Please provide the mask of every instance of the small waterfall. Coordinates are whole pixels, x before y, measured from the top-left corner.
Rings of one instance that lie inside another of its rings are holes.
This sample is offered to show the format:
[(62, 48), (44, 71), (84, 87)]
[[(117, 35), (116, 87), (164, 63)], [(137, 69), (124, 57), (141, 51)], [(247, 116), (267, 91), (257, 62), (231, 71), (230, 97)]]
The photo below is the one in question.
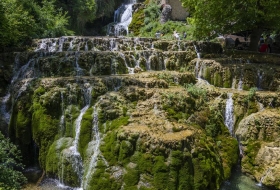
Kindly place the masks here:
[(61, 92), (61, 110), (62, 114), (61, 116), (59, 125), (61, 138), (62, 137), (65, 131), (65, 116), (64, 103), (64, 99), (63, 92)]
[(257, 86), (258, 90), (259, 90), (263, 89), (261, 87), (263, 74), (259, 69), (257, 72), (257, 78), (258, 76), (257, 81)]
[(271, 167), (270, 169), (269, 167), (265, 174), (261, 177), (260, 181), (257, 185), (261, 187), (265, 178), (268, 176), (271, 171)]
[[(129, 1), (128, 4), (123, 4), (115, 11), (114, 16), (114, 23), (116, 23), (113, 27), (115, 36), (126, 35), (129, 33), (128, 28), (128, 27), (132, 20), (133, 8), (133, 4), (137, 3), (135, 2), (137, 1)], [(110, 34), (110, 28), (108, 33)], [(112, 27), (112, 25), (109, 26)]]
[(196, 78), (199, 78), (198, 74), (199, 76), (199, 63), (201, 59), (201, 55), (198, 51), (197, 47), (195, 46), (194, 45), (195, 49), (195, 50), (197, 54), (197, 59), (195, 67), (195, 72), (194, 70)]
[(85, 47), (85, 51), (88, 51), (88, 41), (86, 41)]
[(60, 160), (59, 160), (61, 167), (61, 172), (59, 176), (58, 175), (59, 180), (59, 184), (64, 184), (64, 180), (63, 182), (64, 178), (64, 155), (62, 154), (60, 154)]
[(59, 39), (59, 47), (58, 52), (62, 52), (63, 50), (63, 45), (65, 41), (66, 38), (62, 37), (60, 38)]
[(81, 75), (82, 77), (83, 73), (82, 69), (79, 65), (78, 62), (79, 58), (79, 54), (77, 51), (75, 54), (75, 64), (76, 76), (80, 77)]
[(1, 105), (1, 114), (6, 124), (9, 124), (10, 118), (10, 113), (7, 109), (7, 103), (10, 98), (11, 94), (9, 93), (8, 93), (4, 96), (6, 97), (3, 97)]
[(27, 63), (20, 68), (14, 75), (11, 82), (12, 84), (16, 82), (15, 81), (26, 78), (31, 78), (33, 77), (35, 72), (34, 69), (35, 61), (34, 59), (30, 59)]
[(117, 50), (117, 48), (116, 44), (115, 39), (110, 39), (109, 43), (110, 47), (109, 46), (110, 51)]
[(126, 61), (125, 55), (124, 54), (119, 52), (120, 57), (124, 60), (125, 65), (128, 70), (129, 74), (134, 74), (134, 68), (128, 66), (127, 62)]
[(241, 76), (240, 76), (237, 89), (239, 90), (243, 90), (243, 80), (242, 82), (243, 76), (243, 72), (241, 72)]
[(80, 137), (81, 122), (84, 114), (89, 108), (91, 101), (91, 95), (92, 87), (88, 85), (90, 84), (86, 84), (84, 85), (88, 86), (84, 91), (84, 96), (86, 105), (82, 108), (78, 117), (75, 122), (75, 137), (73, 143), (73, 144), (70, 148), (70, 150), (73, 156), (72, 159), (72, 166), (74, 170), (77, 174), (79, 178), (80, 183), (82, 184), (83, 168), (82, 163), (82, 159), (78, 150), (78, 145)]
[(97, 163), (98, 157), (100, 153), (100, 148), (99, 150), (101, 140), (99, 131), (98, 126), (98, 110), (95, 104), (94, 108), (93, 119), (93, 131), (94, 141), (93, 154), (90, 161), (86, 175), (82, 185), (84, 189), (87, 189), (88, 183), (92, 174), (94, 173)]
[(229, 93), (227, 94), (228, 98), (226, 102), (225, 117), (225, 124), (229, 130), (229, 131), (232, 137), (234, 134), (234, 111), (232, 95), (234, 94), (230, 93)]
[(69, 44), (69, 46), (67, 50), (68, 51), (72, 51), (73, 49), (73, 39), (72, 39)]

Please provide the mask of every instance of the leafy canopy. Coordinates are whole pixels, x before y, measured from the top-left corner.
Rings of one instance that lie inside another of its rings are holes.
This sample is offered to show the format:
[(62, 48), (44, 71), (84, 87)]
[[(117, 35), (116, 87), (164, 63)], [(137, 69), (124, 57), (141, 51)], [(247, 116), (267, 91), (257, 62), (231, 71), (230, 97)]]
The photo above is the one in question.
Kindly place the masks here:
[(15, 189), (20, 189), (21, 185), (25, 183), (26, 183), (26, 179), (21, 172), (16, 170), (15, 168), (20, 169), (24, 168), (23, 167), (23, 166), (20, 161), (21, 161), (20, 151), (18, 150), (16, 146), (9, 141), (9, 139), (6, 139), (0, 131), (0, 189), (10, 190)]
[(67, 29), (68, 21), (69, 17), (65, 15), (68, 13), (62, 11), (61, 9), (57, 9), (54, 4), (56, 0), (43, 0), (39, 3), (33, 0), (0, 0), (0, 46), (5, 47), (14, 46), (18, 46), (32, 38), (57, 37), (63, 35), (70, 35), (74, 33)]
[(279, 0), (211, 0), (181, 0), (183, 6), (188, 8), (192, 17), (188, 18), (189, 23), (195, 27), (194, 36), (199, 39), (210, 37), (217, 36), (217, 34), (224, 34), (237, 32), (242, 31), (249, 30), (257, 36), (254, 37), (258, 40), (260, 36), (264, 30), (276, 30), (280, 29), (280, 16), (279, 12), (280, 8), (280, 4)]

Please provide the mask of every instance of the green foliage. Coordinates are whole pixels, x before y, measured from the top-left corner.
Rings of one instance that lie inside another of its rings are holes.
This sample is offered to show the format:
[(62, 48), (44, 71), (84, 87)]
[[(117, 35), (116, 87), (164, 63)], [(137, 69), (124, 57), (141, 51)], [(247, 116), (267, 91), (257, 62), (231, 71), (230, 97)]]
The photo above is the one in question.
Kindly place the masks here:
[(63, 13), (61, 9), (56, 9), (54, 5), (55, 0), (43, 0), (42, 5), (38, 10), (41, 11), (37, 14), (39, 15), (38, 21), (39, 20), (41, 25), (37, 26), (40, 31), (39, 37), (58, 37), (64, 35), (71, 35), (74, 33), (66, 28), (68, 24), (68, 20), (67, 13)]
[(22, 185), (26, 183), (27, 181), (25, 177), (23, 175), (18, 169), (23, 169), (23, 165), (21, 163), (21, 157), (20, 152), (15, 145), (11, 143), (9, 139), (5, 138), (3, 134), (0, 131), (0, 189), (11, 190), (16, 189), (20, 189)]
[(61, 9), (57, 9), (54, 4), (56, 0), (44, 0), (39, 4), (34, 1), (24, 0), (2, 0), (0, 3), (0, 10), (1, 14), (0, 25), (0, 46), (18, 46), (22, 43), (32, 38), (55, 37), (66, 35), (71, 35), (74, 33), (67, 29), (68, 21), (67, 13), (61, 11)]
[(170, 93), (166, 94), (163, 94), (164, 102), (163, 109), (167, 111), (168, 115), (167, 114), (168, 119), (178, 121), (182, 119), (187, 119), (193, 111), (194, 109), (193, 110), (195, 104), (194, 100), (192, 98), (188, 97), (184, 94), (174, 93)]
[(187, 92), (195, 98), (201, 97), (206, 98), (206, 90), (203, 89), (198, 87), (193, 84), (185, 84), (185, 89), (186, 87)]
[[(191, 27), (184, 22), (181, 22), (169, 21), (165, 23), (161, 23), (159, 22), (161, 13), (160, 11), (160, 7), (156, 4), (154, 2), (148, 3), (146, 1), (146, 8), (140, 10), (133, 15), (133, 19), (129, 27), (130, 30), (133, 31), (133, 35), (137, 36), (150, 37), (155, 37), (155, 32), (159, 31), (163, 34), (162, 39), (173, 39), (173, 31), (177, 30), (176, 31), (182, 34), (185, 32), (189, 33), (188, 31)], [(189, 39), (189, 34), (188, 37)]]
[[(76, 0), (78, 1), (74, 1), (74, 7), (73, 12), (72, 19), (76, 25), (76, 30), (78, 33), (82, 33), (84, 29), (86, 23), (90, 21), (93, 21), (96, 17), (97, 6), (95, 0)], [(107, 10), (107, 7), (106, 8)], [(77, 20), (74, 20), (75, 19)]]
[(13, 46), (20, 42), (24, 39), (28, 38), (33, 32), (33, 26), (35, 25), (35, 21), (31, 15), (26, 11), (18, 0), (1, 0), (0, 3), (0, 46)]
[(247, 102), (253, 100), (254, 96), (255, 97), (257, 89), (256, 87), (252, 87), (254, 88), (250, 88), (249, 92), (247, 96), (246, 98), (245, 96), (244, 102)]
[(129, 26), (129, 31), (133, 33), (134, 36), (138, 36), (140, 33), (140, 29), (145, 26), (144, 23), (144, 17), (145, 19), (144, 11), (145, 10), (141, 9), (140, 10), (134, 13), (133, 16), (132, 20)]
[(251, 44), (255, 46), (257, 51), (257, 43), (262, 32), (266, 29), (271, 29), (275, 30), (280, 29), (279, 18), (280, 20), (280, 14), (277, 13), (280, 8), (279, 0), (270, 0), (269, 3), (264, 0), (253, 0), (249, 1), (245, 0), (238, 1), (234, 0), (215, 0), (207, 2), (206, 4), (204, 0), (181, 0), (183, 6), (189, 9), (191, 17), (188, 20), (190, 24), (194, 26), (193, 36), (199, 39), (203, 39), (221, 34), (233, 33), (235, 32), (249, 30), (253, 31), (253, 35), (251, 35)]
[(157, 21), (161, 13), (158, 5), (154, 3), (150, 4), (149, 7), (148, 5), (146, 9), (144, 9), (145, 18), (144, 19), (144, 24), (147, 25), (151, 23), (152, 22)]

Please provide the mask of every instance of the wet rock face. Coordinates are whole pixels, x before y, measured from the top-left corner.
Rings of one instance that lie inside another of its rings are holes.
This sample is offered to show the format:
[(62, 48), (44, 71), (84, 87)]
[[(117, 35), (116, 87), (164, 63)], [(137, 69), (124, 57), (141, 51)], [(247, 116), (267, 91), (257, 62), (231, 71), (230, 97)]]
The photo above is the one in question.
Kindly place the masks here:
[[(162, 41), (157, 39), (139, 38), (114, 38), (65, 37), (54, 39), (45, 39), (34, 42), (33, 51), (26, 52), (5, 56), (1, 54), (2, 76), (8, 71), (7, 80), (10, 86), (8, 100), (2, 101), (1, 110), (2, 121), (7, 111), (9, 115), (9, 137), (20, 146), (25, 160), (33, 155), (47, 175), (58, 179), (65, 185), (87, 189), (102, 189), (105, 183), (109, 189), (133, 189), (137, 188), (160, 189), (219, 189), (221, 182), (230, 177), (231, 169), (237, 162), (239, 154), (243, 155), (242, 162), (243, 171), (265, 184), (279, 188), (278, 168), (279, 152), (279, 78), (275, 55), (255, 63), (257, 55), (249, 53), (233, 53), (232, 55), (220, 54), (220, 45), (215, 43), (182, 41)], [(240, 143), (231, 136), (225, 123), (225, 116), (228, 93), (232, 93), (233, 111), (233, 128)], [(39, 156), (32, 148), (35, 143), (39, 150)], [(8, 89), (4, 84), (0, 90)], [(242, 152), (237, 152), (239, 146)], [(25, 164), (32, 165), (33, 161)]]

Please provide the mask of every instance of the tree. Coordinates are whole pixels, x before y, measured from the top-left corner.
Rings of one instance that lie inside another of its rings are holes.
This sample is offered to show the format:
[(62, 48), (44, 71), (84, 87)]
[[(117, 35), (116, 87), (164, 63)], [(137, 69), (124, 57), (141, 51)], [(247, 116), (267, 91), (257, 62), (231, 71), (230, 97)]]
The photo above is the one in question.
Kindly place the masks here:
[(31, 35), (33, 26), (35, 24), (34, 19), (30, 16), (28, 12), (24, 10), (21, 4), (16, 0), (1, 0), (0, 3), (0, 46), (12, 46), (20, 42), (21, 40), (26, 38)]
[(3, 134), (0, 131), (0, 189), (10, 190), (15, 189), (20, 189), (21, 186), (27, 181), (23, 174), (19, 171), (16, 169), (23, 169), (23, 165), (21, 163), (21, 159), (20, 152), (15, 145), (11, 143), (9, 139), (5, 138)]
[(249, 30), (251, 32), (249, 50), (257, 51), (258, 43), (260, 37), (262, 33), (266, 30), (275, 30), (280, 29), (280, 16), (279, 12), (280, 8), (280, 4), (279, 0), (238, 0), (240, 1), (232, 0), (181, 0), (183, 6), (188, 8), (191, 15), (188, 19), (189, 23), (194, 26), (194, 36), (198, 38), (202, 38), (213, 37), (218, 34), (223, 34)]

